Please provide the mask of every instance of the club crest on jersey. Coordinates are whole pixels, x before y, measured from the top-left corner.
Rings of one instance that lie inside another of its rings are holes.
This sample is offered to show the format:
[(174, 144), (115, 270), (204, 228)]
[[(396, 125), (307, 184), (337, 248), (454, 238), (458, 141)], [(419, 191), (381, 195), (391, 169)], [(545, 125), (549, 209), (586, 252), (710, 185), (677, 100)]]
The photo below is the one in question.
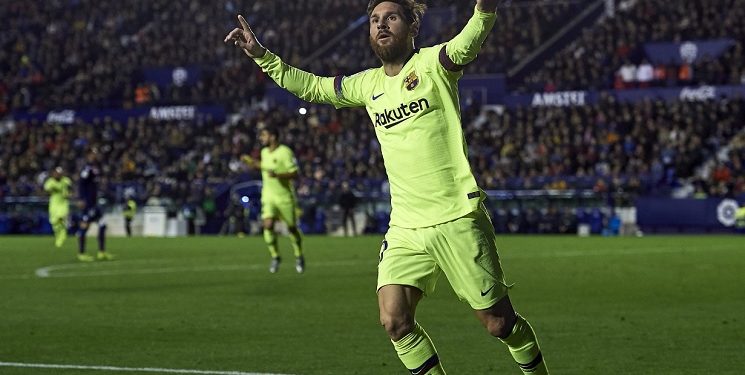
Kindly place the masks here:
[(412, 91), (418, 86), (419, 82), (419, 78), (416, 73), (416, 71), (412, 71), (404, 80), (404, 84), (406, 88), (408, 91)]

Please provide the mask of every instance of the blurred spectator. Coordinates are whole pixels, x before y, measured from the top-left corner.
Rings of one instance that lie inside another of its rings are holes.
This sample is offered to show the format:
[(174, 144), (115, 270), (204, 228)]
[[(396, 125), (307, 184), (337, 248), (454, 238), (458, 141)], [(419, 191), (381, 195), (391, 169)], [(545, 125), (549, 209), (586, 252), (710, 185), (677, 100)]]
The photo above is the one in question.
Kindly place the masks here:
[(650, 86), (650, 84), (654, 79), (654, 71), (652, 65), (645, 59), (643, 59), (641, 64), (638, 66), (636, 74), (636, 81), (638, 81), (640, 88), (645, 88)]
[(338, 202), (342, 210), (342, 225), (344, 229), (344, 235), (348, 237), (348, 224), (351, 224), (352, 236), (353, 236), (357, 233), (356, 228), (356, 224), (354, 214), (354, 210), (357, 204), (357, 198), (350, 188), (348, 182), (344, 181), (341, 186), (341, 191)]

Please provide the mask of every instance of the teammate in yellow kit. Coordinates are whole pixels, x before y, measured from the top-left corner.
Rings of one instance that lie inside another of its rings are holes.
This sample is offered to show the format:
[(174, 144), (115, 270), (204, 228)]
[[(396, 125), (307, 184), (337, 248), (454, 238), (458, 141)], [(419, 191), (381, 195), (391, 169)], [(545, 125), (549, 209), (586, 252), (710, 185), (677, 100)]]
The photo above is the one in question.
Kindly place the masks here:
[(241, 158), (249, 167), (261, 170), (262, 178), (261, 205), (261, 216), (263, 223), (263, 235), (272, 258), (269, 269), (271, 273), (276, 273), (281, 262), (274, 225), (277, 220), (282, 220), (287, 225), (296, 261), (295, 267), (298, 273), (303, 273), (305, 269), (305, 261), (302, 245), (302, 234), (297, 226), (297, 202), (293, 181), (297, 176), (298, 168), (296, 159), (291, 149), (287, 146), (279, 143), (279, 135), (276, 128), (263, 128), (259, 134), (259, 140), (263, 147), (261, 151), (261, 160), (258, 161), (246, 155)]
[(56, 167), (53, 171), (50, 178), (47, 179), (44, 184), (44, 190), (50, 195), (49, 202), (49, 220), (52, 227), (55, 239), (55, 246), (59, 248), (63, 245), (67, 237), (67, 220), (69, 213), (69, 199), (71, 192), (72, 181), (69, 177), (65, 176), (61, 167)]

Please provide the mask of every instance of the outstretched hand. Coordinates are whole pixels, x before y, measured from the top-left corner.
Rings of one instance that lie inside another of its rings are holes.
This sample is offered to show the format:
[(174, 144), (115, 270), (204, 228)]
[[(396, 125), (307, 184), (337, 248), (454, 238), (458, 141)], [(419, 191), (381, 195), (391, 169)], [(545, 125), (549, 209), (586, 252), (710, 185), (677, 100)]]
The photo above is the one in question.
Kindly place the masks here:
[(226, 36), (224, 42), (227, 43), (232, 41), (234, 45), (240, 48), (251, 58), (258, 58), (263, 57), (266, 52), (266, 50), (259, 42), (245, 19), (242, 15), (238, 15), (238, 18), (241, 28), (235, 28)]
[(477, 9), (484, 12), (496, 12), (498, 3), (501, 1), (499, 0), (477, 0)]

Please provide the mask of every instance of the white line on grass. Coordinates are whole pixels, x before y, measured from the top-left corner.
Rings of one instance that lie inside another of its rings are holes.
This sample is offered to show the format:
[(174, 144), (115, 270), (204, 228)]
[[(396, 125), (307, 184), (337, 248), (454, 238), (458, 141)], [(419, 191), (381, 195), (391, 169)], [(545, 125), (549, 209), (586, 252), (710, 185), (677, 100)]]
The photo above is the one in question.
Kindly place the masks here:
[[(176, 267), (166, 267), (103, 269), (100, 268), (117, 267), (124, 265), (130, 265), (134, 263), (146, 263), (151, 265), (159, 261), (133, 260), (129, 261), (123, 261), (100, 263), (76, 263), (46, 266), (35, 270), (36, 278), (63, 278), (109, 276), (143, 274), (159, 274), (189, 272), (240, 271), (265, 269), (265, 264), (237, 265), (190, 266)], [(544, 253), (514, 251), (501, 257), (505, 259), (560, 258), (604, 256), (622, 256), (656, 254), (683, 253), (704, 251), (725, 250), (730, 249), (678, 248), (663, 248), (661, 249), (635, 249), (607, 251), (603, 250), (572, 250), (560, 252)], [(368, 262), (358, 261), (335, 261), (312, 263), (313, 267), (334, 267), (359, 265), (367, 263), (374, 265), (372, 261)], [(0, 279), (29, 279), (29, 275), (19, 275), (17, 276), (0, 276)]]
[(184, 369), (152, 368), (148, 367), (142, 368), (107, 366), (68, 365), (31, 363), (0, 362), (0, 367), (29, 368), (58, 369), (74, 369), (83, 370), (106, 371), (133, 372), (147, 372), (162, 373), (185, 374), (218, 375), (289, 375), (287, 374), (261, 373), (237, 371), (222, 371), (206, 370)]
[[(82, 270), (91, 268), (89, 264), (82, 263), (80, 264), (72, 264), (54, 265), (40, 268), (35, 271), (35, 275), (40, 278), (57, 278), (80, 277), (108, 276), (142, 274), (163, 274), (168, 273), (191, 272), (228, 271), (245, 270), (257, 270), (266, 268), (264, 264), (238, 265), (191, 266), (179, 267), (171, 267), (124, 269), (96, 270), (84, 271)], [(323, 262), (313, 263), (313, 267), (332, 267), (347, 266), (361, 264), (359, 261), (332, 261), (328, 262)], [(55, 271), (71, 270), (73, 272), (55, 272)], [(118, 264), (122, 264), (127, 262), (119, 261)]]

